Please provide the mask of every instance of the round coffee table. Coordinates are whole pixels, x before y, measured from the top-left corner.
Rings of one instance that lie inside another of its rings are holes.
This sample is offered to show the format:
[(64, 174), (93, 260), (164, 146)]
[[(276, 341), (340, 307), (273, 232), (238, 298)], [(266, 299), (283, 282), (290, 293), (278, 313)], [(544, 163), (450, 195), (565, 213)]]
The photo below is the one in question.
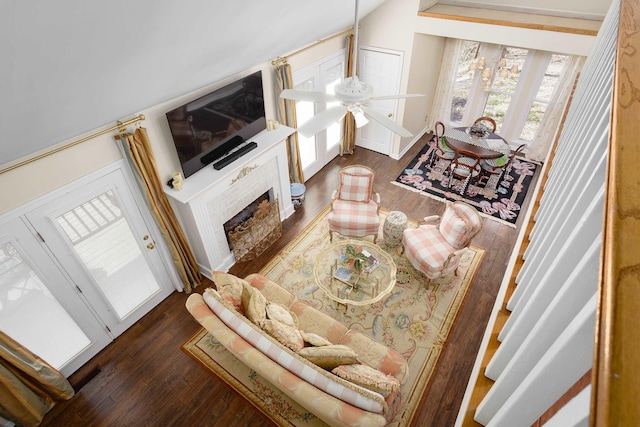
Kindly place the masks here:
[[(396, 282), (396, 266), (391, 256), (375, 244), (361, 240), (346, 240), (333, 243), (319, 253), (314, 266), (314, 274), (316, 282), (329, 298), (337, 303), (345, 306), (349, 305), (360, 306), (370, 305), (383, 299), (390, 294)], [(340, 267), (340, 271), (348, 270), (348, 264), (343, 259), (348, 246), (372, 255), (378, 262), (377, 266), (370, 273), (364, 268), (360, 274), (352, 270), (350, 277), (336, 278), (336, 272)]]

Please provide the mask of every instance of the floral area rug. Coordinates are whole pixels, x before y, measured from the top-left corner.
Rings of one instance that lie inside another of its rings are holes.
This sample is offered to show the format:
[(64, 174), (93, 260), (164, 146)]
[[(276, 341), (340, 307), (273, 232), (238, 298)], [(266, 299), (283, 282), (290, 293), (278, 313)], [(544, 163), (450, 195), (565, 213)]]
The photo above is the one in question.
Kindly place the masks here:
[[(383, 238), (382, 228), (387, 211), (381, 209), (381, 230), (377, 245), (390, 254), (397, 266), (397, 282), (388, 298), (367, 307), (349, 306), (345, 309), (327, 298), (314, 281), (314, 261), (321, 250), (330, 244), (326, 216), (329, 211), (328, 206), (311, 224), (264, 267), (260, 272), (319, 310), (338, 320), (350, 328), (359, 330), (401, 353), (409, 363), (409, 377), (401, 389), (402, 401), (390, 426), (409, 426), (421, 406), (423, 397), (451, 330), (485, 252), (477, 247), (470, 248), (460, 265), (457, 276), (434, 280), (427, 284), (427, 278), (414, 269), (398, 247), (389, 245)], [(202, 329), (183, 345), (183, 350), (224, 381), (279, 426), (322, 426), (323, 422), (307, 411), (239, 361)], [(415, 227), (416, 223), (410, 220), (409, 227)], [(335, 234), (334, 241), (341, 237)]]
[(407, 166), (393, 183), (399, 186), (442, 201), (448, 200), (452, 201), (461, 200), (473, 206), (484, 216), (501, 222), (514, 227), (532, 180), (539, 167), (537, 163), (517, 157), (513, 160), (510, 173), (503, 176), (501, 180), (497, 182), (498, 175), (492, 176), (482, 187), (470, 184), (465, 194), (461, 195), (463, 180), (454, 179), (449, 186), (449, 177), (444, 173), (450, 162), (441, 160), (434, 163), (433, 167), (429, 166), (434, 147), (435, 141), (432, 139)]

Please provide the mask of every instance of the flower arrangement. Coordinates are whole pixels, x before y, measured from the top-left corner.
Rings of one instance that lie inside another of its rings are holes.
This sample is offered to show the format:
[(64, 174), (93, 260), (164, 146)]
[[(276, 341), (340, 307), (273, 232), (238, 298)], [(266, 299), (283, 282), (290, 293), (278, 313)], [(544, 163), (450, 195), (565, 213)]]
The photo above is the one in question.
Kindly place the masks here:
[(364, 253), (363, 254), (362, 246), (345, 245), (344, 255), (341, 255), (341, 260), (343, 264), (344, 264), (353, 271), (357, 272), (359, 274), (362, 272), (363, 268), (367, 268), (369, 265), (369, 255)]

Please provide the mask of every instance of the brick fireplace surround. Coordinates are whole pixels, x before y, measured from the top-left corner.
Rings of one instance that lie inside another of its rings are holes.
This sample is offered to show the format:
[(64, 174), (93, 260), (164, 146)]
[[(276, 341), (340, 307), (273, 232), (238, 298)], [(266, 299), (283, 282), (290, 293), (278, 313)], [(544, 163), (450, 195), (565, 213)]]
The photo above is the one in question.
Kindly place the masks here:
[(291, 200), (290, 187), (285, 139), (296, 130), (282, 125), (273, 131), (263, 131), (250, 140), (257, 143), (258, 147), (221, 170), (214, 170), (211, 164), (185, 180), (183, 190), (177, 191), (166, 186), (165, 191), (184, 229), (202, 274), (211, 279), (212, 270), (227, 271), (235, 262), (233, 254), (229, 248), (223, 224), (230, 219), (265, 192), (273, 188), (274, 196), (280, 201), (280, 221), (284, 220), (295, 211)]

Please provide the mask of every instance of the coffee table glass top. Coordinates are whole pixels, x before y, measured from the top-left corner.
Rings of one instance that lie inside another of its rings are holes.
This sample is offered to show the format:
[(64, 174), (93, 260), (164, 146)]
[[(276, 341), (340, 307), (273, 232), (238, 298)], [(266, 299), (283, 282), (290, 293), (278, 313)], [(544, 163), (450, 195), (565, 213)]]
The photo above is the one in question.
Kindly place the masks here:
[[(339, 303), (360, 306), (372, 304), (385, 298), (392, 290), (396, 282), (396, 266), (391, 256), (376, 245), (367, 241), (355, 240), (345, 240), (333, 243), (319, 253), (314, 266), (314, 274), (316, 282), (329, 298)], [(335, 277), (346, 270), (353, 270), (345, 256), (348, 246), (360, 252), (364, 251), (378, 261), (377, 267), (368, 273), (365, 267), (359, 275), (356, 271), (351, 271), (350, 277), (343, 276), (339, 279)]]

